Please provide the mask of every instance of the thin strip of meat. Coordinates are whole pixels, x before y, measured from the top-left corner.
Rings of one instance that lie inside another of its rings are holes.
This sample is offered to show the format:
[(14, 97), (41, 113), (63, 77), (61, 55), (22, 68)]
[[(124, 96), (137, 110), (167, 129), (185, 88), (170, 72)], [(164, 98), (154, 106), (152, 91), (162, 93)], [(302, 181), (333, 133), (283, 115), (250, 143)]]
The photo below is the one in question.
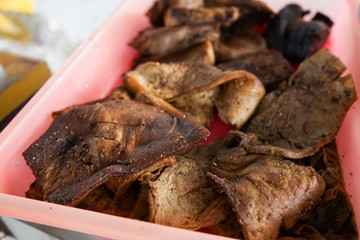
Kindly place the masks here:
[(210, 40), (212, 41), (218, 39), (220, 34), (219, 31), (220, 24), (216, 23), (211, 24), (189, 25), (168, 28), (166, 27), (152, 28), (148, 28), (142, 31), (131, 41), (130, 46), (131, 46), (138, 50), (143, 54), (152, 56), (153, 55), (161, 57), (175, 52), (180, 51), (197, 44)]
[(174, 62), (183, 62), (187, 61), (192, 62), (196, 62), (213, 65), (215, 64), (215, 55), (213, 46), (212, 42), (208, 40), (203, 43), (198, 44), (181, 51), (177, 52), (164, 56), (148, 56), (142, 55), (136, 59), (135, 67), (140, 64), (150, 61), (154, 61), (167, 63)]
[(172, 8), (168, 9), (164, 16), (164, 25), (167, 27), (171, 27), (185, 25), (190, 25), (210, 23), (221, 23), (221, 26), (228, 27), (239, 18), (240, 14), (238, 8), (234, 7), (219, 7), (215, 8), (196, 8), (192, 9), (184, 8)]

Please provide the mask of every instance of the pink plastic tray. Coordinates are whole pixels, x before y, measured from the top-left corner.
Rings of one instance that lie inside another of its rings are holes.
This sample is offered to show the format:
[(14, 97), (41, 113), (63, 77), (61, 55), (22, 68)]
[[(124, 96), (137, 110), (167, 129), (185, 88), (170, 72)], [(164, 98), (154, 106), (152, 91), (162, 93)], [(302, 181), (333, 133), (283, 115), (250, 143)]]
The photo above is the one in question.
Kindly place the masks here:
[[(227, 239), (221, 237), (208, 234), (163, 226), (79, 209), (25, 198), (24, 193), (34, 179), (33, 175), (22, 156), (22, 152), (48, 128), (51, 122), (51, 113), (70, 105), (83, 103), (103, 97), (116, 85), (120, 83), (122, 74), (130, 68), (131, 61), (137, 53), (126, 45), (139, 31), (149, 25), (143, 13), (152, 5), (153, 0), (123, 0), (119, 6), (107, 20), (71, 57), (60, 71), (51, 77), (47, 82), (0, 135), (0, 215), (12, 217), (19, 219), (77, 231), (113, 239)], [(330, 16), (335, 22), (328, 46), (332, 52), (341, 58), (355, 78), (357, 90), (360, 93), (360, 71), (358, 59), (360, 52), (360, 27), (357, 13), (360, 2), (348, 0), (304, 0), (299, 2), (302, 6), (313, 11), (320, 10)], [(336, 139), (338, 144), (346, 187), (350, 194), (355, 210), (357, 223), (360, 223), (360, 113), (359, 102), (356, 102), (348, 114), (343, 126)], [(268, 0), (268, 4), (275, 10), (280, 9), (289, 0)]]

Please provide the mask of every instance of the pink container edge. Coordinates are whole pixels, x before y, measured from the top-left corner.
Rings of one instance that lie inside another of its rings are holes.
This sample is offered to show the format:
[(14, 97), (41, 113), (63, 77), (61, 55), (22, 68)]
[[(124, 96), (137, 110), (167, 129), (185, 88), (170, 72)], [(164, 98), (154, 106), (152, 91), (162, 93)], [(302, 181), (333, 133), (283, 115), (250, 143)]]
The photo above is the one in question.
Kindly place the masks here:
[[(74, 53), (59, 72), (53, 75), (0, 135), (0, 215), (81, 232), (112, 239), (181, 239), (186, 237), (193, 239), (229, 239), (217, 236), (128, 219), (30, 199), (24, 198), (24, 193), (34, 179), (32, 174), (21, 154), (25, 149), (45, 131), (51, 122), (51, 112), (58, 110), (71, 105), (87, 102), (105, 96), (113, 86), (120, 84), (122, 73), (130, 68), (131, 60), (137, 53), (126, 45), (136, 34), (140, 30), (149, 24), (143, 14), (151, 5), (153, 1), (145, 0), (137, 1), (123, 0), (119, 6), (108, 18), (102, 26), (83, 44)], [(305, 0), (292, 1), (286, 0), (266, 1), (275, 11), (289, 2), (298, 2), (305, 8), (313, 11), (320, 10), (332, 17), (335, 21), (331, 37), (330, 50), (342, 60), (348, 67), (347, 71), (353, 75), (358, 93), (360, 92), (360, 70), (358, 66), (356, 53), (360, 53), (360, 27), (357, 14), (359, 6), (359, 1), (351, 0), (346, 1), (328, 0), (319, 1)], [(358, 100), (350, 110), (336, 139), (341, 159), (345, 183), (353, 204), (359, 230), (360, 216), (360, 172), (355, 170), (360, 168), (358, 160), (360, 153), (360, 124), (360, 110)]]

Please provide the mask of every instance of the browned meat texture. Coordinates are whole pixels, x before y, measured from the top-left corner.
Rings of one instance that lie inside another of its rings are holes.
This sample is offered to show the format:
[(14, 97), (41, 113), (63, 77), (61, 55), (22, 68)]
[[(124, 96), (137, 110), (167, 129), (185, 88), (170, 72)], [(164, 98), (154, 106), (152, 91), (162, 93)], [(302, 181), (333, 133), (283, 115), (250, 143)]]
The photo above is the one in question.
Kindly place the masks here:
[(250, 152), (261, 153), (269, 153), (283, 156), (288, 158), (299, 159), (314, 154), (322, 146), (331, 141), (332, 141), (341, 125), (346, 113), (356, 99), (356, 94), (352, 77), (349, 75), (339, 78), (345, 69), (339, 59), (325, 49), (320, 51), (312, 57), (302, 63), (297, 71), (290, 79), (291, 86), (286, 90), (264, 110), (253, 118), (246, 129), (247, 135), (242, 133), (243, 141), (242, 145)]
[(236, 59), (244, 55), (256, 52), (262, 50), (266, 49), (266, 43), (263, 37), (251, 26), (243, 26), (237, 31), (231, 31), (227, 34), (222, 34), (221, 38), (214, 41), (214, 47), (216, 59), (217, 63), (221, 63), (231, 61)]
[(205, 6), (208, 7), (216, 7), (235, 6), (239, 8), (241, 13), (241, 18), (240, 16), (239, 22), (250, 24), (258, 24), (260, 25), (267, 21), (273, 13), (273, 12), (264, 2), (256, 0), (205, 0)]
[[(129, 209), (132, 209), (127, 205), (129, 204), (121, 204), (115, 197), (112, 191), (111, 191), (104, 185), (102, 185), (97, 188), (91, 191), (77, 206), (77, 207), (85, 209), (104, 213), (121, 216), (124, 216)], [(123, 206), (126, 205), (126, 206), (124, 210)]]
[(343, 240), (358, 239), (358, 234), (352, 205), (349, 196), (346, 192), (344, 185), (339, 157), (337, 152), (335, 140), (321, 148), (319, 152), (307, 159), (302, 160), (305, 164), (310, 163), (318, 172), (322, 176), (326, 183), (326, 190), (317, 206), (310, 212), (308, 219), (300, 222), (286, 234), (295, 238), (280, 238), (283, 239), (303, 239), (303, 238), (311, 240), (324, 239), (336, 239)]
[(141, 91), (148, 92), (167, 101), (172, 101), (181, 96), (187, 94), (191, 94), (209, 90), (225, 82), (236, 79), (245, 79), (253, 77), (251, 73), (243, 71), (227, 72), (225, 73), (215, 67), (206, 64), (190, 62), (176, 63), (166, 63), (148, 62), (138, 66), (138, 67), (124, 75), (123, 80), (124, 86), (129, 89), (134, 93)]
[(211, 41), (208, 40), (203, 43), (198, 44), (194, 46), (188, 48), (182, 51), (173, 53), (165, 56), (146, 56), (142, 55), (138, 58), (136, 60), (136, 66), (142, 63), (144, 63), (148, 61), (154, 61), (167, 63), (174, 62), (183, 62), (187, 61), (192, 62), (196, 62), (213, 65), (215, 64), (215, 55), (213, 46), (211, 42)]
[(212, 24), (186, 25), (185, 26), (173, 27), (169, 28), (165, 27), (155, 28), (148, 28), (139, 33), (132, 41), (130, 45), (141, 52), (142, 54), (147, 55), (163, 56), (179, 51), (183, 50), (189, 47), (206, 41), (207, 40), (215, 40), (219, 38), (219, 24), (214, 23)]
[(176, 108), (174, 106), (160, 98), (153, 95), (147, 92), (139, 91), (136, 95), (135, 100), (141, 102), (146, 103), (151, 105), (156, 106), (162, 109), (166, 112), (174, 116), (181, 117), (185, 117), (185, 115), (183, 112)]
[[(197, 229), (217, 224), (231, 216), (230, 207), (223, 194), (219, 194), (211, 185), (207, 180), (206, 173), (216, 161), (221, 166), (225, 168), (232, 168), (231, 160), (238, 156), (243, 156), (247, 154), (243, 148), (239, 148), (236, 135), (233, 137), (221, 138), (208, 144), (196, 147), (180, 156), (177, 156), (178, 161), (175, 165), (164, 170), (160, 177), (155, 180), (149, 182), (152, 190), (150, 192), (150, 221), (157, 223), (191, 229)], [(248, 159), (242, 162), (253, 161)], [(226, 157), (226, 163), (222, 165), (225, 161)], [(239, 167), (238, 163), (235, 167)]]
[(151, 23), (156, 26), (163, 26), (164, 24), (163, 19), (164, 21), (164, 17), (163, 17), (165, 13), (168, 8), (199, 8), (204, 7), (204, 1), (202, 0), (156, 0), (151, 8), (147, 11), (146, 15), (147, 15)]
[(168, 0), (169, 2), (170, 7), (187, 8), (199, 8), (204, 7), (204, 0)]
[(212, 233), (222, 236), (229, 237), (237, 239), (244, 239), (244, 236), (239, 223), (237, 219), (235, 214), (229, 214), (226, 219), (215, 225), (211, 226), (208, 228), (211, 232)]
[(277, 52), (273, 50), (262, 50), (254, 53), (244, 55), (233, 61), (221, 64), (218, 67), (224, 71), (228, 70), (232, 71), (241, 70), (249, 71), (259, 78), (264, 85), (267, 91), (275, 90), (281, 82), (288, 80), (292, 73), (292, 68), (290, 64), (282, 55)]
[(237, 79), (233, 81), (227, 82), (220, 86), (220, 92), (215, 100), (215, 104), (218, 114), (222, 121), (229, 124), (235, 125), (238, 129), (244, 125), (252, 115), (265, 93), (265, 89), (263, 85), (259, 79), (253, 75), (246, 79)]
[(156, 26), (163, 26), (163, 16), (165, 13), (169, 6), (169, 4), (168, 0), (156, 0), (152, 6), (147, 12), (146, 15), (149, 19), (152, 24)]
[(165, 26), (170, 27), (185, 25), (190, 25), (210, 23), (221, 23), (222, 26), (228, 27), (239, 18), (239, 9), (235, 7), (219, 7), (217, 8), (195, 8), (191, 9), (187, 8), (172, 8), (168, 9), (164, 16), (164, 20)]
[(180, 97), (173, 102), (173, 105), (180, 110), (185, 113), (186, 117), (208, 128), (213, 119), (214, 111), (214, 101), (217, 96), (219, 92), (219, 88), (215, 87), (207, 91), (203, 91), (198, 93), (191, 94)]
[(99, 186), (112, 176), (126, 176), (140, 171), (150, 166), (159, 160), (178, 152), (184, 151), (205, 138), (209, 135), (208, 130), (186, 119), (172, 116), (160, 109), (152, 106), (130, 100), (117, 100), (79, 106), (68, 111), (57, 117), (46, 132), (23, 153), (27, 163), (33, 171), (38, 183), (43, 189), (46, 200), (63, 204), (76, 205), (88, 193)]
[(208, 173), (209, 179), (217, 185), (220, 190), (225, 192), (236, 214), (246, 240), (257, 239), (277, 239), (280, 228), (289, 229), (311, 209), (315, 203), (319, 200), (325, 189), (325, 183), (321, 176), (311, 167), (300, 166), (276, 156), (260, 156), (252, 163), (242, 168), (232, 172), (212, 171), (216, 174)]
[(149, 197), (150, 213), (150, 221), (156, 223), (189, 229), (198, 229), (216, 224), (226, 217), (230, 209), (225, 197), (217, 192), (208, 182), (205, 174), (209, 164), (208, 160), (195, 156), (191, 156), (194, 158), (183, 157), (177, 156), (178, 162), (172, 167), (165, 169), (159, 178), (154, 181), (149, 182), (151, 189)]

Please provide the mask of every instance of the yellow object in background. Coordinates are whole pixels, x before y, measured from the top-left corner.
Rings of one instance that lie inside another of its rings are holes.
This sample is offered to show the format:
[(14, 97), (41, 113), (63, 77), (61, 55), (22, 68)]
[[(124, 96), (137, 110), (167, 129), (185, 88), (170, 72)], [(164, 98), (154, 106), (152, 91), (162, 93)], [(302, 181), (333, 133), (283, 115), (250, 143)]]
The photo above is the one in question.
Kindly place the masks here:
[(1, 66), (0, 71), (0, 83), (2, 83), (3, 89), (0, 89), (0, 120), (13, 111), (18, 106), (34, 94), (51, 75), (50, 71), (46, 63), (42, 61), (31, 59), (0, 51), (0, 62)]
[(18, 18), (18, 14), (35, 14), (35, 9), (32, 0), (0, 0), (0, 35), (4, 37), (8, 37), (18, 39), (26, 39), (30, 38), (30, 34)]
[(35, 9), (32, 0), (0, 0), (0, 11), (10, 12), (14, 12), (27, 14), (31, 14), (35, 13)]

